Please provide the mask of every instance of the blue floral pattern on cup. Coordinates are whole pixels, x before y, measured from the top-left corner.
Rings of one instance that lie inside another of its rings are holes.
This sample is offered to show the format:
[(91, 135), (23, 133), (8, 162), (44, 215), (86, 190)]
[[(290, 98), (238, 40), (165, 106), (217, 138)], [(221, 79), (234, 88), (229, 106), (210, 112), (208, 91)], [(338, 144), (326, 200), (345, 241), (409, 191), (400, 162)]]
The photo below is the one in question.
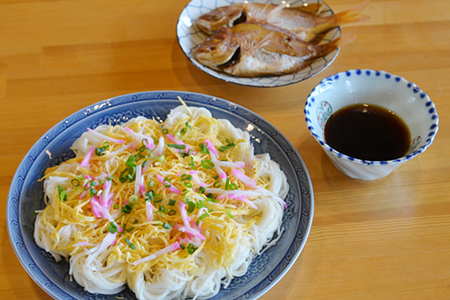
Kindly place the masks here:
[(323, 130), (327, 121), (332, 114), (333, 112), (333, 110), (330, 104), (326, 101), (323, 101), (318, 105), (317, 110), (317, 117), (320, 125)]

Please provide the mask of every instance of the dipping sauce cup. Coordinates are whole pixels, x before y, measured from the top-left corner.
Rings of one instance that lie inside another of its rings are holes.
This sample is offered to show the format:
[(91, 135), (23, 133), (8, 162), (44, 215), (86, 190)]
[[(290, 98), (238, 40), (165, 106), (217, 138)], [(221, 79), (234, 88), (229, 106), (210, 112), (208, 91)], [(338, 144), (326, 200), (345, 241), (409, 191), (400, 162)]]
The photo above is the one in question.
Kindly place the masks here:
[[(438, 117), (435, 106), (428, 96), (414, 84), (399, 76), (393, 75), (386, 72), (367, 69), (358, 69), (339, 73), (324, 79), (313, 89), (307, 99), (304, 111), (306, 124), (311, 134), (321, 146), (332, 162), (338, 169), (348, 176), (356, 179), (371, 180), (385, 177), (402, 164), (423, 152), (431, 145), (438, 130)], [(326, 124), (332, 114), (344, 107), (357, 104), (365, 104), (378, 106), (393, 112), (401, 118), (409, 129), (411, 142), (405, 155), (387, 160), (370, 160), (363, 157), (353, 157), (332, 148), (326, 141), (324, 131)]]

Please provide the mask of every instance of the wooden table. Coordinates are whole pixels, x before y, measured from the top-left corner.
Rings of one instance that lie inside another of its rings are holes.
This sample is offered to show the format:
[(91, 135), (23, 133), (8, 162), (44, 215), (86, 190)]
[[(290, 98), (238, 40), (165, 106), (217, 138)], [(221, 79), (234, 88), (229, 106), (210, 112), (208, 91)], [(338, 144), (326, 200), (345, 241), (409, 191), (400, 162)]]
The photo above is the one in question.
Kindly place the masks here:
[[(450, 1), (389, 0), (372, 0), (366, 10), (372, 20), (344, 27), (344, 32), (352, 31), (357, 37), (356, 41), (342, 49), (334, 63), (319, 75), (304, 82), (280, 88), (260, 89), (228, 84), (211, 77), (194, 67), (178, 47), (175, 30), (177, 19), (187, 0), (95, 0), (0, 0), (0, 167), (1, 222), (0, 299), (51, 299), (24, 271), (14, 253), (8, 239), (5, 214), (8, 190), (15, 171), (23, 157), (36, 140), (60, 120), (90, 104), (116, 95), (149, 90), (179, 90), (203, 93), (231, 100), (252, 110), (269, 121), (286, 135), (304, 159), (314, 185), (315, 203), (314, 221), (308, 241), (298, 260), (284, 278), (260, 299), (450, 299), (450, 117)], [(402, 76), (415, 83), (429, 95), (436, 105), (440, 120), (440, 129), (434, 143), (427, 151), (398, 169), (388, 177), (374, 181), (361, 181), (348, 178), (335, 169), (309, 133), (304, 123), (303, 108), (307, 95), (323, 77), (352, 68), (380, 69)], [(337, 12), (355, 6), (361, 0), (329, 0), (328, 4)]]

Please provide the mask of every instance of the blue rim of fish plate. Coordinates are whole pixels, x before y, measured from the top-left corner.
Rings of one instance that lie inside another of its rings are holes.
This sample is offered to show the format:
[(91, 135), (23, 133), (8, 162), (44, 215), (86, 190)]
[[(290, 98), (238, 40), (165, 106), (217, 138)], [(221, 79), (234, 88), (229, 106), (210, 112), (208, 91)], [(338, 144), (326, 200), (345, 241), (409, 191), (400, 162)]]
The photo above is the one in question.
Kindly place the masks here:
[[(415, 84), (406, 80), (405, 78), (391, 74), (385, 71), (380, 71), (368, 69), (353, 69), (343, 72), (337, 73), (322, 80), (312, 91), (307, 98), (304, 111), (306, 124), (312, 136), (324, 147), (331, 153), (338, 157), (360, 164), (367, 165), (391, 165), (405, 162), (415, 157), (425, 151), (432, 143), (436, 135), (439, 128), (438, 124), (439, 120), (435, 105), (431, 100), (428, 95), (424, 92)], [(408, 91), (412, 96), (416, 97), (418, 96), (423, 103), (425, 109), (427, 109), (430, 116), (431, 123), (427, 137), (426, 143), (412, 153), (397, 159), (386, 161), (375, 161), (358, 159), (344, 154), (334, 149), (325, 142), (316, 132), (309, 117), (311, 115), (309, 108), (315, 100), (314, 99), (318, 94), (321, 87), (329, 85), (339, 80), (345, 80), (352, 76), (364, 76), (370, 79), (381, 78), (384, 80), (394, 81), (402, 88)]]
[[(208, 37), (195, 24), (195, 20), (202, 15), (218, 7), (245, 2), (279, 4), (286, 1), (278, 0), (191, 0), (182, 11), (179, 17), (177, 25), (177, 37), (179, 45), (183, 52), (193, 65), (204, 72), (216, 78), (226, 82), (241, 85), (255, 87), (275, 87), (284, 86), (300, 82), (310, 78), (318, 74), (328, 67), (336, 58), (341, 48), (339, 48), (325, 56), (317, 59), (308, 67), (296, 73), (292, 74), (277, 76), (251, 77), (238, 77), (214, 70), (201, 64), (192, 57), (192, 51), (202, 43)], [(295, 7), (304, 6), (304, 4), (317, 4), (321, 3), (323, 7), (318, 16), (329, 16), (334, 14), (331, 8), (324, 2), (320, 0), (296, 0), (294, 1), (288, 1), (291, 7)], [(342, 36), (342, 31), (340, 26), (332, 29), (325, 35), (323, 41), (328, 42), (336, 39)]]
[(256, 299), (276, 284), (288, 271), (300, 254), (306, 242), (312, 224), (314, 201), (312, 185), (306, 166), (296, 149), (282, 133), (265, 120), (248, 109), (223, 99), (201, 94), (176, 91), (151, 91), (120, 96), (105, 100), (87, 107), (62, 120), (39, 139), (25, 156), (14, 175), (7, 200), (7, 227), (12, 246), (21, 264), (35, 282), (54, 299), (112, 299), (136, 299), (133, 292), (128, 288), (116, 295), (97, 295), (86, 292), (81, 286), (70, 280), (68, 273), (69, 266), (67, 262), (56, 262), (51, 255), (38, 247), (33, 238), (34, 222), (35, 218), (34, 211), (45, 207), (43, 189), (43, 183), (38, 181), (43, 175), (46, 168), (56, 165), (74, 156), (69, 146), (89, 127), (94, 128), (100, 125), (107, 124), (116, 125), (138, 116), (142, 116), (163, 121), (171, 109), (179, 105), (178, 95), (190, 106), (204, 107), (210, 110), (214, 117), (228, 119), (234, 126), (248, 131), (255, 148), (255, 153), (269, 153), (273, 159), (279, 163), (288, 180), (290, 190), (285, 200), (288, 205), (283, 217), (283, 234), (275, 245), (253, 260), (248, 271), (244, 276), (234, 278), (228, 289), (221, 289), (218, 295), (210, 299)]

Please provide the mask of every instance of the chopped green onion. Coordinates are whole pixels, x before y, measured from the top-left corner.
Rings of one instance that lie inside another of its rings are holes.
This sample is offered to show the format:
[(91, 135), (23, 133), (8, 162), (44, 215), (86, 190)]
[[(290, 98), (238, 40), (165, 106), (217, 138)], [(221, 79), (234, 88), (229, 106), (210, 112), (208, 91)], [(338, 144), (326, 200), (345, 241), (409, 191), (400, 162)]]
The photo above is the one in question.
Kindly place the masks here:
[(98, 147), (96, 148), (95, 149), (95, 155), (100, 156), (104, 155), (106, 150), (106, 147)]
[(90, 188), (90, 195), (91, 197), (95, 196), (97, 192), (96, 191), (94, 188)]
[(59, 197), (61, 201), (66, 201), (67, 199), (67, 194), (60, 185), (58, 185), (58, 189)]
[(135, 245), (133, 245), (126, 237), (125, 240), (131, 249), (132, 248), (134, 251), (136, 249)]
[(213, 185), (213, 187), (218, 188), (222, 186), (222, 182), (220, 181), (216, 181)]
[[(156, 211), (154, 214), (154, 219), (160, 220), (162, 216), (162, 212), (160, 211)], [(158, 219), (157, 217), (158, 215)]]
[(187, 128), (182, 128), (184, 129), (181, 129), (180, 133), (183, 135), (185, 135), (187, 131)]
[(146, 197), (145, 199), (146, 201), (150, 201), (154, 199), (154, 192), (152, 190), (148, 191), (145, 195)]
[(225, 190), (229, 190), (229, 178), (226, 178), (225, 189)]
[(170, 198), (168, 205), (173, 206), (175, 205), (176, 201), (177, 200), (171, 199)]
[(184, 182), (183, 185), (188, 188), (192, 188), (193, 186), (191, 182)]
[(164, 222), (162, 225), (162, 227), (169, 230), (170, 228), (171, 230), (171, 227), (168, 223)]
[(207, 160), (204, 160), (201, 164), (203, 168), (208, 169), (212, 169), (215, 165), (211, 160), (205, 159)]
[(170, 179), (168, 178), (164, 178), (162, 182), (163, 184), (166, 188), (170, 188), (172, 184), (171, 183)]
[(125, 183), (126, 181), (130, 181), (130, 182), (134, 181), (134, 169), (131, 167), (127, 167), (129, 168), (125, 168), (120, 174), (119, 178), (120, 182)]
[(169, 133), (168, 129), (164, 128), (163, 130), (162, 128), (162, 133), (165, 134), (165, 135)]
[(148, 184), (149, 189), (150, 188), (153, 188), (155, 183), (155, 181), (154, 180), (150, 180)]
[(214, 199), (214, 195), (211, 193), (209, 193), (205, 195), (207, 196), (205, 197), (209, 198)]
[(138, 220), (136, 220), (132, 223), (135, 224), (139, 223), (138, 222)]
[(180, 244), (180, 247), (183, 251), (185, 249), (185, 245), (184, 244)]
[(213, 180), (218, 180), (219, 179), (219, 175), (217, 175), (213, 177), (215, 179)]
[(131, 195), (129, 199), (129, 204), (133, 206), (133, 205), (138, 204), (139, 197), (136, 195)]
[(198, 145), (200, 149), (200, 153), (205, 154), (209, 154), (209, 150), (205, 144), (201, 143)]
[(197, 219), (196, 224), (199, 225), (201, 221), (205, 218), (209, 216), (209, 214), (205, 212), (206, 213), (204, 213)]
[(205, 191), (205, 187), (201, 187), (203, 186), (199, 187), (198, 192), (199, 194), (203, 194)]
[(153, 203), (156, 204), (162, 202), (162, 197), (161, 199), (157, 199), (153, 200)]
[(185, 124), (187, 128), (191, 129), (192, 131), (193, 129), (189, 123), (187, 121)]
[(112, 174), (111, 176), (106, 178), (108, 181), (111, 181), (114, 177)]
[(238, 185), (236, 183), (232, 183), (229, 185), (229, 189), (231, 190), (235, 190), (239, 189)]
[(114, 233), (117, 232), (117, 226), (112, 222), (110, 222), (110, 224), (108, 228), (108, 230), (110, 233)]
[(156, 158), (157, 163), (158, 162), (163, 162), (165, 160), (165, 156), (163, 155), (162, 155)]
[(190, 155), (191, 149), (187, 149), (189, 150), (187, 152), (181, 151), (182, 158), (184, 158)]
[(192, 175), (186, 174), (182, 174), (181, 176), (181, 180), (184, 181), (190, 181), (192, 179)]
[(172, 144), (168, 144), (167, 146), (171, 148), (180, 149), (185, 149), (186, 147), (186, 145)]
[(102, 185), (104, 184), (104, 181), (103, 180), (99, 180), (99, 184)]
[(116, 202), (114, 205), (113, 203), (113, 208), (118, 209), (119, 207), (119, 206)]
[(195, 168), (194, 159), (191, 155), (191, 163), (188, 164), (193, 168), (191, 169), (195, 170)]
[(226, 151), (226, 150), (236, 146), (235, 144), (231, 142), (227, 139), (226, 138), (226, 143), (227, 141), (228, 145), (219, 147), (219, 151), (223, 152)]
[(148, 162), (148, 160), (145, 160), (142, 165), (142, 169), (144, 169)]
[(204, 202), (200, 200), (196, 202), (196, 207), (199, 208), (205, 207)]
[(126, 177), (127, 180), (131, 182), (135, 180), (134, 179), (133, 175), (129, 174), (127, 174)]
[(130, 232), (136, 228), (132, 226), (133, 227), (129, 227), (131, 228), (125, 230), (126, 229), (124, 229), (126, 232)]
[(174, 210), (170, 210), (168, 213), (169, 216), (172, 216), (176, 214), (176, 211)]
[(127, 214), (131, 213), (132, 207), (131, 205), (127, 204), (125, 205), (121, 208), (121, 212)]
[(195, 206), (196, 206), (194, 202), (189, 202), (188, 205), (187, 212), (189, 213), (193, 213), (194, 209), (195, 211)]
[(195, 244), (189, 243), (187, 247), (187, 250), (189, 254), (193, 254), (198, 248), (194, 245)]
[(133, 167), (137, 166), (135, 164), (135, 156), (131, 155), (127, 160), (127, 162), (125, 164), (128, 166)]
[(74, 187), (78, 187), (80, 183), (78, 179), (73, 179), (72, 178), (71, 183)]
[(232, 209), (228, 208), (227, 207), (226, 212), (229, 217), (234, 219), (234, 217), (231, 212), (231, 210)]

